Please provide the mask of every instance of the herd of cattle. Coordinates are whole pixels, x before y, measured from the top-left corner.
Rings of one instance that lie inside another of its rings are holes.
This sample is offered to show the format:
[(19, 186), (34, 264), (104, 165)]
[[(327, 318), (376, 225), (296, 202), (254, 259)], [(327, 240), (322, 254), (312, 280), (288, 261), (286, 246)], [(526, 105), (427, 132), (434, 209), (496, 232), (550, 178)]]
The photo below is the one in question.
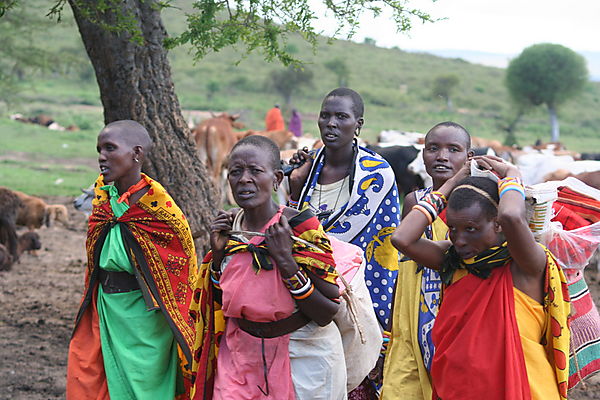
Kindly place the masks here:
[[(289, 131), (268, 131), (240, 130), (244, 127), (237, 120), (240, 116), (223, 113), (204, 120), (191, 129), (191, 140), (196, 146), (199, 157), (206, 167), (213, 182), (223, 195), (222, 200), (233, 203), (226, 181), (226, 164), (228, 155), (237, 141), (249, 135), (261, 135), (269, 137), (280, 147), (282, 160), (288, 160), (296, 150), (305, 147), (313, 149), (321, 147), (323, 142), (308, 135), (297, 138)], [(532, 185), (551, 180), (561, 180), (572, 175), (592, 187), (600, 189), (600, 154), (579, 154), (567, 150), (559, 143), (542, 144), (519, 149), (504, 146), (498, 141), (472, 137), (472, 145), (476, 154), (495, 154), (517, 165), (521, 170), (525, 184)], [(40, 249), (39, 237), (34, 231), (44, 225), (49, 226), (53, 220), (67, 224), (68, 213), (64, 205), (48, 205), (43, 200), (8, 188), (0, 187), (0, 270), (8, 270), (23, 251)], [(426, 172), (421, 155), (424, 145), (424, 134), (412, 132), (382, 131), (376, 144), (360, 143), (386, 159), (394, 171), (401, 196), (432, 183)], [(88, 214), (91, 212), (92, 188), (82, 189), (83, 194), (74, 200), (75, 208)], [(281, 185), (279, 196), (281, 202), (287, 200), (286, 185)], [(25, 226), (29, 230), (18, 237), (16, 233), (16, 225)]]
[[(596, 188), (600, 188), (600, 154), (580, 154), (566, 150), (560, 143), (541, 144), (520, 149), (505, 146), (496, 140), (472, 137), (472, 145), (476, 154), (492, 154), (497, 155), (517, 165), (521, 170), (525, 184), (531, 185), (550, 180), (562, 180), (569, 176), (573, 176)], [(305, 147), (316, 148), (322, 146), (322, 142), (310, 136), (295, 137), (288, 131), (235, 131), (244, 127), (237, 121), (239, 116), (224, 113), (204, 120), (199, 124), (192, 128), (192, 138), (197, 147), (199, 156), (207, 168), (215, 186), (221, 188), (223, 193), (227, 193), (225, 171), (227, 156), (237, 141), (246, 136), (255, 134), (267, 136), (274, 140), (281, 148), (281, 160), (288, 160), (297, 149)], [(379, 154), (388, 161), (394, 171), (399, 191), (404, 195), (414, 190), (432, 184), (426, 172), (421, 155), (424, 145), (424, 135), (420, 133), (392, 131), (381, 131), (376, 144), (362, 143), (368, 148)]]
[[(43, 226), (50, 226), (52, 222), (58, 221), (66, 225), (68, 221), (68, 212), (66, 207), (60, 204), (48, 205), (40, 198), (4, 187), (0, 187), (0, 270), (9, 270), (15, 262), (18, 262), (20, 255), (25, 251), (35, 252), (41, 248), (40, 237), (35, 231)], [(27, 231), (17, 236), (17, 226), (27, 227)]]

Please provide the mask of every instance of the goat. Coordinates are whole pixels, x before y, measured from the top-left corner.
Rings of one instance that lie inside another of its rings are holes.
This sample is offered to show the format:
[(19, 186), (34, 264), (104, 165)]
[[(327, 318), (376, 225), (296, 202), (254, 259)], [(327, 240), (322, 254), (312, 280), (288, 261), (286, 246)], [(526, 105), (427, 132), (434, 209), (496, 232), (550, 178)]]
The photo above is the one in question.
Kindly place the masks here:
[(68, 213), (66, 207), (63, 205), (48, 205), (40, 198), (26, 194), (22, 192), (6, 188), (5, 189), (13, 192), (19, 199), (21, 201), (22, 207), (18, 209), (16, 220), (16, 225), (25, 226), (30, 230), (38, 229), (44, 225), (48, 227), (50, 226), (52, 221), (57, 221), (62, 222), (66, 227), (68, 220)]
[(92, 209), (92, 201), (95, 195), (94, 190), (94, 186), (93, 184), (86, 189), (81, 189), (82, 194), (77, 197), (73, 200), (73, 205), (75, 209), (84, 213), (88, 216), (91, 215)]
[(17, 258), (15, 259), (4, 245), (0, 244), (0, 270), (10, 270), (13, 264), (20, 256), (24, 251), (33, 251), (41, 249), (41, 243), (40, 238), (38, 234), (34, 232), (26, 232), (20, 236), (17, 241)]
[(16, 225), (17, 216), (20, 210), (23, 206), (22, 202), (16, 194), (7, 188), (0, 187), (0, 244), (3, 244), (7, 249), (11, 257), (13, 262), (18, 260)]

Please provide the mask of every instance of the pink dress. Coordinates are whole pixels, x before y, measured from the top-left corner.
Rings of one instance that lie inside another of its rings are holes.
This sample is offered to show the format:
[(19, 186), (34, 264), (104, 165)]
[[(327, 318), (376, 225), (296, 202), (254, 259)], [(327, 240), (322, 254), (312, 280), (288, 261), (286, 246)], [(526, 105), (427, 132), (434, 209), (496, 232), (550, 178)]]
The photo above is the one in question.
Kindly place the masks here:
[[(214, 398), (232, 400), (259, 399), (295, 400), (295, 394), (291, 374), (289, 348), (290, 334), (274, 338), (264, 339), (264, 355), (262, 348), (262, 339), (252, 336), (240, 329), (234, 318), (243, 318), (258, 322), (270, 322), (289, 317), (295, 310), (295, 304), (283, 282), (279, 271), (275, 264), (271, 271), (262, 270), (257, 274), (252, 267), (252, 257), (250, 252), (236, 254), (230, 258), (228, 263), (223, 263), (223, 272), (219, 283), (223, 291), (222, 304), (223, 313), (226, 318), (226, 328), (220, 344), (217, 362), (218, 367), (215, 381)], [(262, 228), (261, 232), (265, 231), (267, 227), (278, 221), (283, 208)], [(266, 391), (266, 383), (264, 373), (263, 354), (265, 358), (269, 395), (265, 396), (261, 391)], [(258, 244), (265, 239), (257, 236), (248, 241), (253, 244)]]

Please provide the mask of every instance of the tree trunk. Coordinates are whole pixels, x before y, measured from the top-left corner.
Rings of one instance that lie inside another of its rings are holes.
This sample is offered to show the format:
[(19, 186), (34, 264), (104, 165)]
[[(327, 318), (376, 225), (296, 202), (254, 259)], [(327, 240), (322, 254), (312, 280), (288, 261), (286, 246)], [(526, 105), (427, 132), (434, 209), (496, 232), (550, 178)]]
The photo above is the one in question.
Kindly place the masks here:
[[(185, 214), (197, 239), (199, 256), (208, 242), (208, 224), (215, 212), (214, 204), (218, 203), (218, 195), (213, 187), (190, 139), (190, 132), (182, 115), (172, 80), (170, 68), (163, 42), (166, 32), (154, 1), (134, 0), (121, 0), (121, 12), (133, 14), (145, 44), (140, 45), (130, 40), (131, 36), (127, 32), (111, 33), (88, 20), (77, 4), (93, 9), (97, 3), (93, 0), (69, 0), (85, 47), (95, 71), (104, 110), (104, 119), (106, 124), (116, 120), (132, 119), (146, 127), (154, 143), (152, 152), (144, 165), (144, 172), (164, 185)], [(113, 13), (95, 13), (94, 17), (114, 27), (116, 18)]]
[(446, 99), (447, 105), (446, 103), (447, 111), (449, 112), (453, 112), (453, 104), (450, 96), (447, 96)]
[(557, 115), (555, 107), (548, 105), (549, 116), (550, 114), (551, 134), (552, 142), (558, 142), (560, 133), (559, 132), (559, 124)]

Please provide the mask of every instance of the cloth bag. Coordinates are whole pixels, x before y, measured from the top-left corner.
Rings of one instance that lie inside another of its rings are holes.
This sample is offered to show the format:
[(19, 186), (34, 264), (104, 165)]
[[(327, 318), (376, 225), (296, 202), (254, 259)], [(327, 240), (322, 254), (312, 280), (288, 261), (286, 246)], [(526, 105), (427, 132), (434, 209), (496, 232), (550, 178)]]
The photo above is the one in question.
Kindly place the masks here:
[(379, 356), (382, 343), (382, 332), (375, 313), (370, 295), (364, 278), (365, 265), (363, 251), (357, 246), (329, 236), (333, 250), (333, 256), (336, 263), (336, 269), (339, 275), (338, 282), (340, 289), (340, 307), (333, 319), (339, 330), (342, 338), (347, 372), (347, 389), (349, 393), (358, 386), (375, 366)]

